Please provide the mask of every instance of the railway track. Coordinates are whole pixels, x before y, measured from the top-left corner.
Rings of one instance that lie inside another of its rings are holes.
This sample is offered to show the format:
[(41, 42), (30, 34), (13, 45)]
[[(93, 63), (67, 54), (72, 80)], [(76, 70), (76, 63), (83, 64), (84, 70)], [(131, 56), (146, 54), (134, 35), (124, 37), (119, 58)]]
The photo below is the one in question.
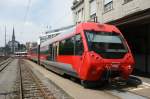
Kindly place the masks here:
[(67, 93), (71, 94), (73, 98), (78, 99), (100, 99), (98, 98), (105, 99), (103, 98), (108, 99), (149, 99), (148, 96), (135, 93), (132, 91), (130, 90), (135, 90), (141, 88), (143, 88), (144, 91), (144, 88), (150, 88), (150, 87), (146, 86), (148, 85), (142, 84), (138, 86), (136, 84), (134, 85), (123, 85), (118, 83), (116, 84), (107, 84), (103, 86), (100, 88), (95, 88), (95, 90), (88, 89), (84, 89), (80, 84), (72, 82), (73, 81), (67, 80), (65, 79), (60, 76), (55, 74), (55, 73), (49, 71), (40, 66), (39, 66), (36, 64), (29, 61), (27, 62), (29, 63), (42, 74), (46, 77), (52, 81), (58, 86), (62, 89), (66, 91), (66, 93)]
[(12, 61), (13, 59), (12, 58), (8, 58), (7, 60), (0, 62), (0, 72), (4, 70)]
[(19, 94), (19, 99), (55, 99), (55, 98), (52, 93), (48, 90), (48, 87), (47, 89), (45, 85), (44, 87), (44, 83), (43, 85), (42, 83), (32, 71), (28, 66), (29, 65), (25, 64), (24, 60), (19, 60), (18, 64), (20, 69), (20, 89), (19, 87), (20, 91), (19, 89), (20, 96)]
[(8, 59), (9, 57), (8, 56), (4, 57), (6, 56), (0, 56), (0, 62), (1, 62)]

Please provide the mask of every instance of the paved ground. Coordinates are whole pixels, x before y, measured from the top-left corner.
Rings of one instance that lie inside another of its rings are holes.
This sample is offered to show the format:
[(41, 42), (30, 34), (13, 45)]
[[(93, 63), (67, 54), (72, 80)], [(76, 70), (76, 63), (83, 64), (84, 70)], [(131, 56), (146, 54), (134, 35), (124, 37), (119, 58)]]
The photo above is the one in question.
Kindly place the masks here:
[(11, 95), (14, 93), (13, 88), (14, 84), (16, 80), (17, 72), (17, 65), (16, 65), (18, 60), (15, 59), (15, 60), (10, 63), (1, 73), (0, 71), (0, 99), (10, 99)]
[[(83, 88), (80, 84), (72, 81), (72, 80), (65, 78), (62, 77), (53, 73), (38, 65), (30, 61), (26, 60), (30, 65), (31, 63), (31, 67), (35, 74), (39, 76), (38, 77), (47, 84), (47, 88), (48, 87), (56, 93), (54, 93), (58, 98), (56, 99), (69, 99), (73, 98), (78, 99), (150, 99), (150, 80), (149, 78), (139, 77), (143, 82), (144, 83), (138, 86), (139, 87), (127, 86), (125, 87), (120, 89), (112, 87), (106, 86), (106, 88), (87, 89)], [(0, 73), (0, 99), (11, 99), (11, 95), (13, 96), (15, 92), (14, 91), (14, 83), (15, 85), (18, 70), (17, 65), (18, 60), (16, 59), (11, 63), (1, 72)], [(55, 85), (57, 85), (57, 87), (51, 86), (48, 85), (51, 83), (52, 83)], [(60, 88), (61, 88), (61, 90), (57, 90)], [(60, 93), (62, 94), (57, 94)]]
[(142, 83), (138, 88), (132, 89), (129, 90), (134, 93), (139, 95), (148, 97), (150, 99), (150, 78), (148, 78), (137, 76), (139, 78), (143, 81), (143, 85)]
[(137, 77), (144, 81), (148, 83), (150, 83), (150, 78), (138, 76)]
[(150, 98), (150, 84), (149, 84), (145, 82), (137, 87), (126, 87), (122, 89), (116, 89), (112, 88), (102, 89), (96, 88), (98, 89), (86, 89), (82, 87), (79, 83), (76, 83), (68, 79), (64, 78), (49, 71), (34, 63), (30, 61), (26, 61), (31, 64), (33, 68), (44, 76), (46, 77), (60, 87), (65, 91), (71, 96), (76, 99), (146, 99)]

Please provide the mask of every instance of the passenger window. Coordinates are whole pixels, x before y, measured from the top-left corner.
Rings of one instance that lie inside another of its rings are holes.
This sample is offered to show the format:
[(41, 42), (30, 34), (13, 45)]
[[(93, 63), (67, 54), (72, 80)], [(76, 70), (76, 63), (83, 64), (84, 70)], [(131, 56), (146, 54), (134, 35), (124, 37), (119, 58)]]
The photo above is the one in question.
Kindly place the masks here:
[(62, 41), (60, 41), (59, 44), (59, 55), (63, 55), (64, 53), (64, 45), (66, 41), (64, 40)]
[(67, 39), (60, 42), (59, 47), (59, 54), (62, 55), (74, 55), (74, 37)]
[(75, 36), (70, 38), (59, 42), (59, 55), (82, 55), (83, 51), (83, 43), (82, 42), (81, 35), (77, 35)]
[(81, 35), (79, 35), (79, 34), (75, 36), (75, 55), (82, 55), (83, 51), (83, 44), (82, 40)]

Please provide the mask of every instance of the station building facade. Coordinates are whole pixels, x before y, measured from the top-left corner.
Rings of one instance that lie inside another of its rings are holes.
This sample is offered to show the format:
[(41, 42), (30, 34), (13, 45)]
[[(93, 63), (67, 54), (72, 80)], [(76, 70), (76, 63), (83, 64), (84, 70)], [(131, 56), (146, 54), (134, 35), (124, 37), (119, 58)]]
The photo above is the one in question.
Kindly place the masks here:
[(107, 23), (115, 25), (120, 29), (128, 42), (133, 54), (135, 58), (136, 63), (135, 66), (135, 70), (136, 70), (142, 73), (150, 74), (150, 0), (74, 0), (73, 3), (72, 10), (74, 19), (74, 23), (77, 24), (81, 22), (94, 21), (102, 23)]

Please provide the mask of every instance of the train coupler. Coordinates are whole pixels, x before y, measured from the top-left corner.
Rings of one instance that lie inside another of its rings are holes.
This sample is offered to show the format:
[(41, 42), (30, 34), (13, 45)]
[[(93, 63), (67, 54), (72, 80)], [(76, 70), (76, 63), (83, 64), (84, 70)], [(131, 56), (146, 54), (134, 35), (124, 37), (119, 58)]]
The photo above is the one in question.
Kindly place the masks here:
[(108, 82), (111, 84), (120, 85), (118, 86), (123, 86), (127, 85), (127, 84), (126, 80), (120, 77), (116, 77), (114, 78), (109, 78)]

